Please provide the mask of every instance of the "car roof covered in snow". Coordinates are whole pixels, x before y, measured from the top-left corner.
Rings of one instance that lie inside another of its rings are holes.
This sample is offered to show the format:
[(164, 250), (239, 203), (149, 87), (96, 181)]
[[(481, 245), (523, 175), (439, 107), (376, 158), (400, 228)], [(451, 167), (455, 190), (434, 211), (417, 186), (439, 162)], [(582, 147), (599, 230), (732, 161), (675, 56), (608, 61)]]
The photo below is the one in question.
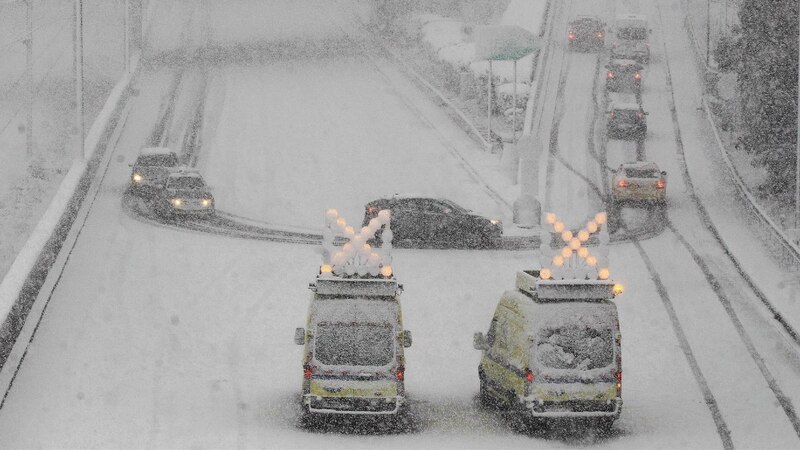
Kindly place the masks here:
[(139, 155), (162, 155), (175, 154), (175, 152), (169, 148), (165, 147), (145, 147), (140, 150)]
[(189, 168), (180, 168), (169, 173), (169, 178), (181, 178), (185, 177), (198, 178), (202, 178), (201, 174), (197, 170)]
[(602, 22), (602, 21), (598, 16), (594, 15), (577, 15), (573, 21), (571, 22), (590, 21)]
[(640, 14), (619, 14), (615, 17), (617, 21), (642, 21), (646, 22), (648, 18), (644, 15)]
[(641, 107), (634, 93), (623, 92), (621, 93), (609, 93), (609, 102), (608, 106), (609, 110), (616, 109), (633, 109), (640, 110)]
[(642, 161), (635, 162), (630, 162), (621, 164), (620, 168), (625, 169), (650, 170), (654, 170), (658, 172), (659, 168), (656, 163), (652, 162)]
[(637, 62), (631, 59), (612, 59), (609, 64), (613, 66), (637, 66), (641, 68), (643, 66)]

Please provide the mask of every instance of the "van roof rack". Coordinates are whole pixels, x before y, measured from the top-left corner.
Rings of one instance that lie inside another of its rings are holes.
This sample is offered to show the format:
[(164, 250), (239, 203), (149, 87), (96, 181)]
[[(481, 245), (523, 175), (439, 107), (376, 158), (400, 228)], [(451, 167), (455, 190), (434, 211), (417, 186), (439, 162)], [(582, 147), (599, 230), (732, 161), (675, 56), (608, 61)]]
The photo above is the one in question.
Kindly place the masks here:
[(565, 301), (569, 300), (582, 301), (600, 301), (613, 299), (615, 295), (615, 283), (609, 280), (569, 279), (556, 280), (552, 279), (543, 280), (539, 278), (539, 270), (517, 271), (516, 286), (522, 292), (533, 295), (540, 301)]
[(309, 284), (309, 289), (320, 295), (345, 296), (389, 297), (395, 297), (402, 292), (402, 285), (398, 283), (396, 279), (363, 278), (318, 277), (315, 283)]

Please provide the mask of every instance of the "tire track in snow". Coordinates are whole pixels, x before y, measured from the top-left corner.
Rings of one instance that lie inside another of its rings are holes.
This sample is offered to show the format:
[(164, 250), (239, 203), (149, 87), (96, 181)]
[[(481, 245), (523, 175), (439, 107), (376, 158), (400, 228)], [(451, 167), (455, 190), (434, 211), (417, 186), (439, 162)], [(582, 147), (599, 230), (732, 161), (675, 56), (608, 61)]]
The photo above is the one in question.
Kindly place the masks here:
[[(701, 272), (722, 306), (769, 388), (773, 393), (799, 438), (800, 436), (800, 423), (791, 400), (786, 396), (767, 366), (763, 357), (757, 349), (750, 335), (745, 328), (734, 309), (719, 280), (699, 253), (668, 219), (667, 226), (694, 260)], [(707, 211), (697, 195), (685, 161), (684, 147), (675, 102), (671, 71), (666, 41), (662, 41), (666, 71), (666, 81), (669, 94), (668, 100), (679, 163), (684, 181), (688, 189), (688, 194), (706, 228), (714, 237), (718, 245), (733, 264), (752, 292), (763, 301), (769, 302), (762, 292), (753, 284), (752, 280), (742, 269), (720, 236)], [(730, 432), (721, 417), (717, 420), (718, 408), (715, 403), (712, 412), (724, 445), (733, 445), (730, 441)], [(656, 3), (660, 28), (665, 29), (660, 3)], [(647, 258), (646, 252), (636, 243), (643, 259)], [(657, 276), (652, 269), (652, 264), (647, 265), (655, 282)]]

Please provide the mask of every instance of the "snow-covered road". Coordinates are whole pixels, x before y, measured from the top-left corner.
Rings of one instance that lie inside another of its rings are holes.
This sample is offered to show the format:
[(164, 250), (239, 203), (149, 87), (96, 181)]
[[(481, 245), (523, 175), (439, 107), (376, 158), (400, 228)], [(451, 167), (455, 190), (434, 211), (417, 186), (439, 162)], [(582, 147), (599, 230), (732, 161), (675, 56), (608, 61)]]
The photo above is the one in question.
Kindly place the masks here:
[[(130, 102), (80, 229), (75, 230), (36, 308), (47, 307), (40, 322), (31, 320), (0, 375), (6, 394), (0, 414), (1, 447), (294, 448), (450, 447), (454, 448), (567, 447), (590, 444), (618, 448), (799, 447), (794, 410), (800, 399), (798, 347), (771, 317), (709, 229), (708, 216), (741, 265), (776, 306), (797, 321), (798, 292), (777, 282), (793, 276), (754, 242), (724, 168), (716, 161), (709, 126), (698, 110), (700, 89), (682, 24), (680, 1), (574, 1), (556, 2), (554, 37), (561, 40), (573, 14), (599, 14), (610, 24), (616, 12), (641, 12), (651, 17), (653, 60), (645, 72), (643, 100), (650, 124), (644, 154), (669, 172), (668, 226), (656, 238), (613, 245), (611, 255), (612, 276), (627, 287), (618, 304), (623, 338), (624, 410), (611, 435), (599, 436), (583, 429), (521, 434), (495, 413), (482, 410), (476, 401), (478, 352), (472, 349), (472, 332), (486, 331), (499, 294), (513, 287), (515, 271), (538, 266), (537, 251), (395, 250), (394, 268), (405, 289), (402, 299), (405, 326), (414, 333), (414, 345), (407, 352), (406, 384), (417, 426), (407, 433), (360, 433), (356, 430), (316, 432), (297, 428), (298, 400), (302, 375), (300, 348), (292, 345), (293, 328), (303, 325), (309, 294), (307, 286), (317, 272), (320, 257), (313, 246), (234, 239), (171, 229), (140, 222), (126, 213), (120, 201), (136, 151), (149, 139), (168, 98), (174, 74), (166, 69), (143, 73), (138, 83), (139, 95)], [(510, 221), (508, 206), (488, 193), (487, 187), (513, 202), (514, 186), (501, 174), (497, 157), (483, 152), (387, 60), (357, 52), (337, 58), (298, 58), (209, 68), (200, 167), (214, 188), (219, 209), (259, 221), (305, 228), (318, 227), (325, 207), (337, 207), (351, 223), (360, 222), (365, 202), (392, 192), (413, 192), (447, 197), (478, 211)], [(605, 173), (587, 147), (591, 141), (610, 167), (636, 156), (635, 143), (605, 140), (593, 127), (604, 129), (602, 80), (605, 55), (569, 53), (559, 41), (546, 71), (545, 105), (540, 132), (546, 151), (554, 135), (558, 153), (574, 170), (553, 159), (548, 205), (573, 227), (603, 205), (586, 180), (603, 187)], [(175, 143), (187, 116), (178, 112), (169, 133)]]

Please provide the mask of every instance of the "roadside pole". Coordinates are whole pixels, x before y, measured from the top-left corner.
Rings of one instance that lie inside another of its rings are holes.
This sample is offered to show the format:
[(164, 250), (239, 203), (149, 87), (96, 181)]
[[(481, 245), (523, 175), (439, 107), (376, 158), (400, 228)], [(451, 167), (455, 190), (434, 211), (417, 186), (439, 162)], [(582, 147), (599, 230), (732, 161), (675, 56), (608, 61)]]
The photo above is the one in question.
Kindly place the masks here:
[(28, 107), (26, 121), (26, 159), (29, 166), (32, 162), (33, 158), (33, 120), (34, 98), (34, 81), (33, 58), (33, 0), (26, 0), (27, 10), (26, 16), (27, 28), (27, 36), (24, 42), (26, 49), (27, 92), (28, 102)]
[(73, 45), (75, 82), (76, 88), (76, 131), (77, 137), (76, 141), (77, 147), (76, 158), (80, 161), (85, 161), (85, 131), (84, 98), (83, 47), (83, 0), (75, 0), (74, 11)]
[(492, 147), (491, 124), (491, 115), (492, 93), (492, 60), (489, 60), (488, 78), (487, 87), (487, 142), (488, 148), (487, 150), (491, 151)]

